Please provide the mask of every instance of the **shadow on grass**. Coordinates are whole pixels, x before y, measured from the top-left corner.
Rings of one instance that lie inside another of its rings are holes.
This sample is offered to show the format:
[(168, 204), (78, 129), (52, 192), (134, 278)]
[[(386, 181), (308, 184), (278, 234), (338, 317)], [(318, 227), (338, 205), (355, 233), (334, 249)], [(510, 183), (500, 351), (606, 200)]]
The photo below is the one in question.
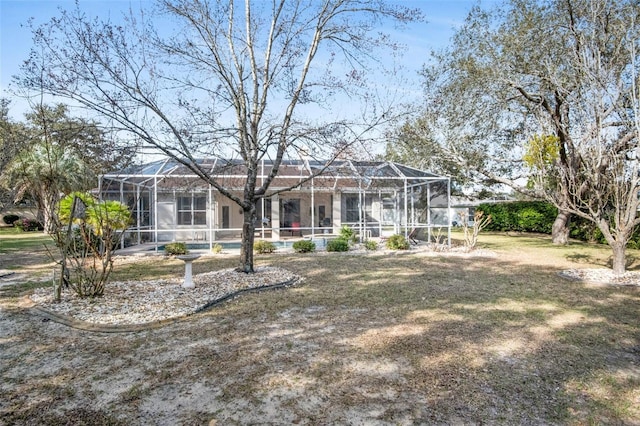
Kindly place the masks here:
[[(631, 424), (640, 417), (636, 403), (640, 362), (638, 312), (640, 290), (627, 287), (591, 287), (557, 277), (560, 268), (528, 263), (529, 256), (518, 262), (501, 258), (430, 257), (411, 254), (378, 254), (362, 256), (348, 254), (290, 255), (256, 256), (256, 265), (278, 265), (305, 277), (301, 284), (286, 290), (247, 295), (181, 323), (135, 335), (94, 335), (41, 324), (33, 331), (40, 340), (25, 332), (10, 343), (23, 346), (32, 370), (63, 356), (70, 365), (81, 365), (93, 389), (129, 389), (132, 375), (145, 385), (136, 401), (128, 402), (125, 391), (105, 407), (139, 420), (153, 413), (154, 402), (161, 401), (169, 422), (196, 416), (188, 408), (187, 397), (173, 398), (181, 390), (191, 388), (199, 419), (215, 418), (221, 423), (260, 423), (341, 424), (350, 423), (415, 424), (485, 423), (520, 424), (596, 423)], [(5, 389), (9, 398), (16, 398), (27, 387), (34, 402), (51, 397), (45, 392), (38, 398), (36, 381), (55, 380), (56, 371), (27, 377), (17, 374), (21, 365), (16, 361), (1, 372), (18, 379)], [(237, 259), (212, 257), (194, 262), (194, 272), (234, 266)], [(66, 402), (68, 408), (88, 403), (80, 390), (89, 384), (78, 379)], [(182, 266), (177, 261), (160, 267), (157, 273), (173, 273)], [(0, 405), (0, 415), (11, 409), (21, 410), (20, 406)], [(63, 348), (74, 344), (72, 354)]]
[[(312, 369), (301, 374), (298, 362), (283, 374), (311, 384), (304, 391), (331, 395), (331, 406), (347, 411), (357, 404), (364, 414), (377, 407), (387, 407), (374, 418), (398, 422), (410, 415), (411, 423), (455, 422), (553, 423), (571, 421), (625, 423), (640, 413), (630, 408), (639, 359), (632, 348), (638, 345), (637, 309), (638, 289), (612, 288), (592, 288), (559, 279), (556, 270), (542, 272), (535, 266), (515, 266), (508, 262), (461, 259), (428, 259), (409, 256), (390, 259), (379, 257), (329, 259), (324, 268), (320, 261), (301, 288), (286, 293), (286, 301), (274, 294), (266, 299), (258, 295), (227, 310), (233, 317), (250, 318), (253, 311), (268, 324), (251, 333), (253, 337), (273, 335), (269, 345), (260, 344), (261, 355), (276, 365), (287, 365), (292, 351), (263, 350), (277, 346), (280, 338), (305, 348), (314, 347)], [(252, 380), (231, 383), (227, 394), (249, 397), (265, 391), (261, 383), (270, 381), (274, 372), (258, 369), (248, 375)], [(320, 419), (301, 404), (297, 407), (312, 422)], [(247, 378), (247, 360), (243, 360), (243, 378)], [(307, 259), (300, 260), (301, 268), (309, 267)], [(259, 351), (251, 345), (243, 351)], [(242, 368), (234, 363), (229, 368)]]

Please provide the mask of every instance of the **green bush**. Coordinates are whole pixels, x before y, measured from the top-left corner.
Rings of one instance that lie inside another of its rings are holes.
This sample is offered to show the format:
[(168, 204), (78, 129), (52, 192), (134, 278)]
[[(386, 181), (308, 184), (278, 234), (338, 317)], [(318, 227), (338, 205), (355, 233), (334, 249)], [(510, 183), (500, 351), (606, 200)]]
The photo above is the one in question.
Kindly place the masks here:
[(223, 250), (223, 246), (220, 244), (217, 243), (212, 246), (212, 252), (215, 254), (220, 254)]
[(484, 212), (485, 216), (491, 215), (492, 219), (491, 223), (486, 227), (486, 231), (498, 231), (533, 232), (550, 234), (557, 214), (557, 208), (549, 203), (541, 201), (519, 201), (515, 202), (489, 204), (487, 203), (478, 205), (477, 210)]
[(15, 222), (21, 218), (17, 215), (13, 214), (9, 214), (2, 217), (5, 224), (10, 225), (14, 225), (14, 221)]
[(386, 242), (386, 248), (393, 250), (409, 250), (409, 243), (406, 238), (402, 235), (397, 234), (389, 237)]
[(276, 247), (272, 242), (263, 240), (259, 240), (254, 242), (254, 252), (261, 254), (273, 253), (276, 249)]
[(300, 241), (295, 241), (292, 246), (295, 252), (300, 253), (304, 253), (313, 252), (317, 249), (315, 243), (310, 240), (298, 240)]
[(366, 250), (373, 251), (377, 250), (378, 246), (378, 244), (376, 241), (372, 240), (367, 240), (364, 242), (364, 246)]
[(14, 222), (14, 226), (21, 230), (26, 232), (37, 231), (41, 231), (44, 229), (42, 224), (36, 220), (26, 218), (22, 218)]
[(164, 248), (164, 251), (166, 255), (186, 255), (188, 252), (186, 244), (183, 242), (174, 242), (172, 243), (167, 243)]
[[(477, 211), (483, 211), (486, 215), (491, 214), (492, 221), (485, 229), (491, 231), (500, 231), (533, 232), (551, 234), (553, 224), (557, 215), (557, 208), (550, 203), (539, 201), (520, 201), (516, 202), (489, 204), (482, 204), (477, 207)], [(581, 217), (572, 215), (569, 225), (569, 234), (571, 238), (594, 243), (607, 244), (602, 233), (593, 222)], [(628, 244), (629, 248), (640, 248), (640, 226), (634, 230)]]
[(343, 238), (339, 238), (328, 241), (326, 248), (327, 252), (345, 252), (349, 250), (349, 244), (347, 240)]

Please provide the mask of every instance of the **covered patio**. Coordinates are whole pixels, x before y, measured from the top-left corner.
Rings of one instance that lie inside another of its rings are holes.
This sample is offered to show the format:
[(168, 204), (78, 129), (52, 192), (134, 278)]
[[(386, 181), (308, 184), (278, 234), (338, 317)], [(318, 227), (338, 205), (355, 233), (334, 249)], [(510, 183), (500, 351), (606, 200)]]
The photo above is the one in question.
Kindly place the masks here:
[[(338, 160), (329, 165), (315, 161), (290, 160), (283, 162), (266, 195), (257, 202), (256, 238), (277, 241), (295, 238), (325, 238), (338, 233), (343, 225), (351, 226), (362, 240), (383, 237), (395, 234), (418, 235), (420, 239), (450, 244), (451, 232), (450, 178), (393, 162)], [(101, 176), (98, 191), (102, 199), (117, 200), (127, 204), (133, 213), (134, 223), (127, 231), (122, 244), (128, 246), (148, 243), (158, 245), (174, 241), (203, 244), (211, 247), (218, 242), (240, 240), (244, 212), (236, 204), (175, 160), (165, 159)], [(239, 161), (214, 158), (199, 160), (199, 164), (225, 188), (242, 193), (246, 175), (244, 165)], [(272, 162), (265, 160), (261, 163), (257, 184), (261, 183), (272, 170)]]

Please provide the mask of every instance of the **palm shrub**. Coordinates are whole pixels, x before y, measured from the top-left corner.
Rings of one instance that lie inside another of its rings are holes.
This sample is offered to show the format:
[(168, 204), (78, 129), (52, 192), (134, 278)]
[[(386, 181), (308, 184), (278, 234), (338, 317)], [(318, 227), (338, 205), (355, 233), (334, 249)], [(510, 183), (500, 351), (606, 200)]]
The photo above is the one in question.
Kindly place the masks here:
[(409, 250), (409, 243), (404, 236), (399, 234), (396, 234), (389, 237), (386, 242), (386, 247), (391, 250)]
[(126, 205), (116, 201), (102, 201), (86, 193), (73, 193), (59, 201), (57, 226), (55, 231), (52, 235), (62, 255), (60, 284), (56, 289), (56, 299), (60, 300), (63, 283), (70, 288), (80, 297), (98, 297), (104, 294), (105, 285), (113, 268), (113, 253), (128, 226), (131, 222), (131, 213)]
[(295, 252), (300, 253), (306, 253), (313, 252), (316, 250), (316, 246), (314, 242), (310, 240), (298, 240), (300, 241), (295, 241), (292, 246)]
[(354, 243), (357, 241), (357, 237), (354, 230), (350, 226), (346, 225), (343, 225), (340, 230), (339, 235), (340, 238), (343, 239), (349, 243)]

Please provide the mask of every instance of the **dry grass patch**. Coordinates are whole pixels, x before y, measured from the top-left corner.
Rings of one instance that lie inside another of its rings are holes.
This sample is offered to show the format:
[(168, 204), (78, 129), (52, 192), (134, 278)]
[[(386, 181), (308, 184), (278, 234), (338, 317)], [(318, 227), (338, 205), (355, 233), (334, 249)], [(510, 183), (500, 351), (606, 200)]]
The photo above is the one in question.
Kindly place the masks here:
[[(7, 299), (0, 299), (0, 354), (2, 358), (0, 392), (7, 397), (0, 401), (0, 414), (15, 424), (29, 424), (42, 419), (37, 410), (47, 405), (51, 418), (94, 410), (103, 420), (133, 424), (205, 424), (213, 418), (220, 424), (274, 423), (319, 424), (421, 424), (483, 423), (502, 424), (635, 424), (640, 422), (640, 324), (640, 291), (637, 287), (591, 286), (558, 277), (560, 269), (606, 264), (610, 252), (605, 248), (579, 244), (559, 248), (542, 237), (482, 236), (480, 242), (497, 254), (492, 257), (397, 255), (380, 254), (300, 256), (281, 254), (257, 257), (258, 265), (278, 265), (306, 278), (301, 285), (285, 290), (248, 294), (178, 324), (137, 333), (108, 335), (80, 332), (36, 317), (18, 307), (6, 310)], [(178, 274), (182, 271), (180, 262), (144, 260), (143, 266), (118, 265), (113, 279)], [(194, 273), (234, 266), (235, 257), (213, 257), (195, 262)], [(60, 373), (60, 365), (74, 366)]]

